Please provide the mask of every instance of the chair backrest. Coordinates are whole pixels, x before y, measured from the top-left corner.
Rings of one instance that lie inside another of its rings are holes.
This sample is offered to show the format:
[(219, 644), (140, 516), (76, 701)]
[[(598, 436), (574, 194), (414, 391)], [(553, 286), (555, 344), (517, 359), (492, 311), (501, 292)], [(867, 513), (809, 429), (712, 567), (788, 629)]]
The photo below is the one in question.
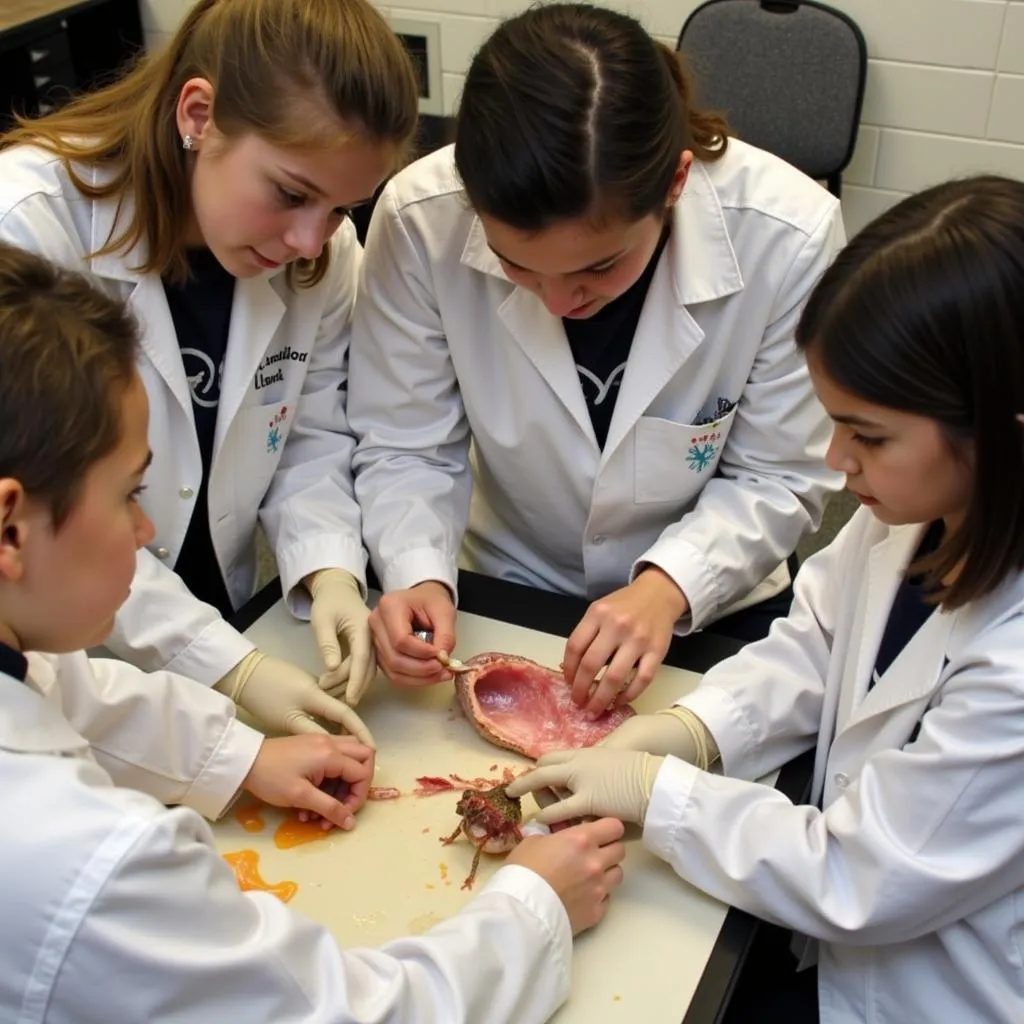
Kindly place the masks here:
[(833, 193), (839, 194), (842, 171), (850, 161), (856, 143), (866, 75), (867, 53), (864, 38), (855, 22), (840, 11), (811, 0), (709, 0), (693, 12), (683, 26), (678, 43), (696, 76), (698, 100), (704, 106), (725, 112), (736, 135), (785, 159), (817, 180), (827, 179)]

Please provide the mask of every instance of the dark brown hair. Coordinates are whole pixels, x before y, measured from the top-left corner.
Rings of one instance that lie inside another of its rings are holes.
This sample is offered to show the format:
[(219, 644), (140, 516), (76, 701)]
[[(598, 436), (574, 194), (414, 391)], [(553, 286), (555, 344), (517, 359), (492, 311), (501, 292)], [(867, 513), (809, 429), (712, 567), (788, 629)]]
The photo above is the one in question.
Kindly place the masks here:
[[(133, 70), (107, 88), (85, 95), (56, 112), (34, 120), (24, 119), (0, 141), (0, 146), (39, 144), (61, 157), (76, 188), (90, 199), (131, 196), (135, 209), (98, 253), (126, 252), (144, 240), (149, 254), (138, 269), (184, 279), (188, 273), (184, 241), (190, 210), (188, 165), (176, 124), (176, 107), (182, 87), (192, 77), (206, 78), (214, 87), (213, 117), (219, 133), (231, 140), (252, 132), (279, 146), (321, 148), (343, 140), (351, 132), (396, 148), (396, 167), (411, 143), (417, 120), (418, 88), (411, 62), (401, 43), (369, 0), (196, 0), (166, 49), (141, 58)], [(315, 260), (296, 262), (299, 284), (310, 285), (322, 279), (329, 264), (329, 246)], [(105, 165), (112, 171), (109, 183), (93, 186), (72, 163)]]
[(0, 477), (19, 480), (28, 495), (49, 504), (56, 530), (69, 515), (89, 468), (116, 448), (121, 436), (121, 397), (134, 379), (137, 350), (137, 327), (122, 303), (102, 294), (80, 274), (57, 268), (37, 255), (0, 242)]
[(604, 7), (557, 3), (532, 8), (500, 25), (474, 56), (466, 78), (457, 119), (454, 161), (474, 209), (523, 231), (538, 230), (561, 220), (585, 216), (598, 225), (616, 217), (632, 222), (663, 210), (682, 150), (691, 150), (697, 160), (716, 161), (726, 150), (728, 129), (723, 117), (693, 108), (693, 87), (677, 53), (653, 39), (635, 19)]
[[(968, 442), (973, 466), (972, 490), (963, 527), (945, 538), (939, 550), (911, 568), (924, 574), (937, 599), (951, 610), (989, 594), (1011, 574), (1024, 569), (1024, 483), (1021, 430), (1014, 415), (1024, 407), (1024, 183), (993, 175), (945, 183), (906, 199), (871, 223), (841, 252), (807, 301), (797, 332), (797, 343), (841, 389), (872, 403), (936, 420), (955, 449)], [(940, 581), (956, 571), (955, 581), (946, 587)]]

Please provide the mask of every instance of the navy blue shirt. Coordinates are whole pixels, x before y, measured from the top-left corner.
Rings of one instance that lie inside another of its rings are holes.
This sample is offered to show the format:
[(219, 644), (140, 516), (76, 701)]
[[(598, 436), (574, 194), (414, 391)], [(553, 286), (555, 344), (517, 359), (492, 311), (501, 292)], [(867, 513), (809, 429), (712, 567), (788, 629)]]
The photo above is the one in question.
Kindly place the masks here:
[(0, 673), (24, 682), (27, 677), (27, 660), (21, 652), (0, 641)]
[(194, 509), (182, 548), (174, 568), (195, 596), (215, 606), (224, 615), (230, 614), (233, 609), (214, 551), (209, 525), (208, 484), (219, 403), (221, 375), (228, 338), (235, 281), (207, 248), (188, 251), (190, 277), (183, 285), (164, 280), (164, 287), (191, 392), (194, 419), (202, 461), (202, 475)]
[(656, 249), (642, 275), (628, 290), (586, 319), (561, 318), (576, 366), (598, 445), (603, 450), (635, 333), (650, 284), (669, 235), (669, 228), (666, 224)]

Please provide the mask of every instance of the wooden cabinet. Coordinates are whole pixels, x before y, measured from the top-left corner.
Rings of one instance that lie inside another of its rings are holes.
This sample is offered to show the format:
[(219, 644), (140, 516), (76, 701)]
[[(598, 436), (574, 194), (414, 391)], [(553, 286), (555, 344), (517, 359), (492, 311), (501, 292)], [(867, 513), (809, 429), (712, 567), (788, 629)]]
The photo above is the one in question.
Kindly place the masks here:
[(69, 3), (65, 0), (0, 0), (0, 131), (11, 124), (14, 112), (32, 115), (49, 112), (78, 92), (87, 90), (109, 79), (144, 46), (138, 0), (81, 0)]

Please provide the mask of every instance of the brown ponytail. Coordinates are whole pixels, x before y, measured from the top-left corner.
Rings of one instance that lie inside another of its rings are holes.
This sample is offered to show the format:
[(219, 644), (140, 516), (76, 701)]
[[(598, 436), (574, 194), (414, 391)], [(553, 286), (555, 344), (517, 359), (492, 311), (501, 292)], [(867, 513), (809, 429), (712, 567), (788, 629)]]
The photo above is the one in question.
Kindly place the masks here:
[(666, 64), (680, 96), (687, 120), (689, 143), (686, 147), (693, 152), (695, 159), (705, 162), (713, 162), (723, 157), (728, 145), (729, 128), (725, 116), (719, 112), (700, 109), (694, 106), (695, 88), (692, 75), (687, 68), (680, 53), (661, 42), (655, 42)]
[(692, 107), (693, 87), (678, 55), (654, 40), (635, 19), (607, 8), (575, 3), (556, 3), (533, 7), (500, 25), (473, 58), (464, 86), (456, 129), (455, 161), (471, 203), (479, 211), (521, 230), (538, 230), (560, 220), (585, 216), (599, 223), (615, 216), (632, 222), (663, 210), (683, 150), (691, 150), (697, 160), (717, 161), (727, 148), (728, 129), (723, 118)]
[[(253, 133), (284, 147), (324, 147), (355, 131), (376, 142), (394, 145), (398, 163), (411, 142), (417, 119), (417, 83), (411, 63), (401, 43), (369, 0), (199, 0), (190, 9), (168, 46), (154, 55), (142, 57), (122, 79), (43, 118), (23, 119), (0, 140), (0, 149), (22, 144), (40, 145), (61, 157), (76, 188), (89, 199), (131, 196), (135, 207), (97, 253), (126, 252), (144, 242), (148, 251), (137, 270), (184, 277), (187, 273), (183, 235), (189, 220), (190, 196), (186, 158), (177, 132), (175, 112), (180, 90), (191, 77), (204, 77), (214, 85), (214, 115), (219, 133), (230, 139)], [(322, 279), (328, 268), (329, 247), (314, 261), (297, 261), (298, 284), (311, 285)], [(90, 165), (103, 167), (110, 179), (100, 186), (87, 180)]]

